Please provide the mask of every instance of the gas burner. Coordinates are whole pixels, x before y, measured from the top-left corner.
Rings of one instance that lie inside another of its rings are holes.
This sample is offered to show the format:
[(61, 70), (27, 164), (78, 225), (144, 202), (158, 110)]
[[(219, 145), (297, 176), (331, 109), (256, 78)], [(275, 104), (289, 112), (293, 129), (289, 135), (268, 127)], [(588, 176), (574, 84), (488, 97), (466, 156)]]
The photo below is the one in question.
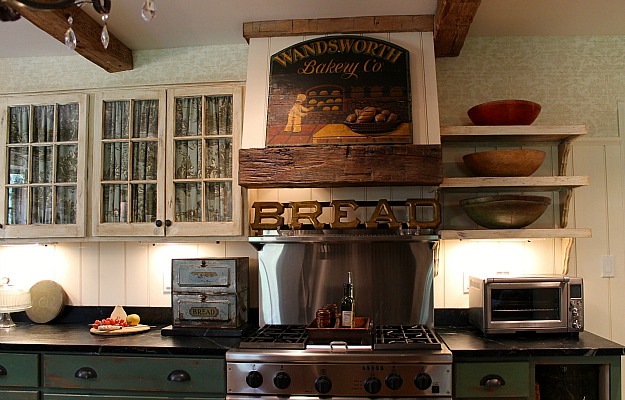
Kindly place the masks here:
[(395, 326), (389, 325), (381, 325), (376, 327), (375, 336), (374, 349), (384, 349), (389, 350), (396, 349), (400, 350), (409, 349), (441, 349), (441, 344), (431, 329), (424, 325), (414, 325), (410, 326), (404, 325), (399, 325)]
[(240, 348), (257, 349), (269, 348), (276, 349), (304, 349), (308, 338), (305, 325), (266, 325), (261, 328), (249, 336), (243, 339), (240, 344)]

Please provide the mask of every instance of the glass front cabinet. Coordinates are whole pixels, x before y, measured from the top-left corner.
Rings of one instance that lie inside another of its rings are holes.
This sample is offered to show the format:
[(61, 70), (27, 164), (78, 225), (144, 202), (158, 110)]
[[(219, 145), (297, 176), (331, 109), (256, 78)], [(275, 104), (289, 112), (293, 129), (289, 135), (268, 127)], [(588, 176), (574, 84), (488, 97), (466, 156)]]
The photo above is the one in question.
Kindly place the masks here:
[(0, 238), (61, 238), (85, 236), (85, 202), (87, 119), (87, 95), (81, 94), (66, 95), (48, 95), (4, 97), (0, 100), (0, 147), (0, 164), (4, 168), (0, 176)]
[(218, 86), (98, 93), (95, 99), (93, 162), (94, 169), (93, 204), (93, 236), (237, 236), (242, 234), (241, 190), (238, 184), (238, 152), (240, 145), (242, 121), (242, 87), (237, 85)]

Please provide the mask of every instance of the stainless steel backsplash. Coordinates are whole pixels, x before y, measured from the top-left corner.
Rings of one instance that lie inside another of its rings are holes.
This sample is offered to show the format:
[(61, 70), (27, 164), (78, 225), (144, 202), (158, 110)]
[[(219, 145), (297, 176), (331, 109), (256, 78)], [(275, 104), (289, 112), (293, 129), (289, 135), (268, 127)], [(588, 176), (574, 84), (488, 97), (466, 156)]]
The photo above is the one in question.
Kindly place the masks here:
[(259, 314), (260, 324), (307, 324), (314, 321), (316, 310), (329, 303), (339, 304), (342, 294), (342, 284), (347, 282), (348, 271), (352, 272), (353, 280), (356, 315), (373, 318), (374, 324), (433, 324), (433, 241), (425, 240), (396, 242), (371, 242), (361, 241), (333, 243), (265, 243), (259, 253)]

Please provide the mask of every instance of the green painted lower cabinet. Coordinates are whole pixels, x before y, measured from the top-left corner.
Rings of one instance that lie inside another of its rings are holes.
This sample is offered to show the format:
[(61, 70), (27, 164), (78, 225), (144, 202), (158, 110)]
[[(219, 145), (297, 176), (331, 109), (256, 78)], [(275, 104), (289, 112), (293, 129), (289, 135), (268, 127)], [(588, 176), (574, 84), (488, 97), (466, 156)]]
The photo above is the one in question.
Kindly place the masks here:
[(86, 355), (82, 353), (65, 354), (53, 353), (0, 353), (0, 400), (110, 400), (117, 399), (140, 400), (223, 400), (225, 396), (225, 357), (174, 356), (112, 355)]
[(492, 359), (483, 359), (473, 358), (465, 360), (455, 360), (453, 365), (454, 377), (454, 399), (535, 399), (548, 400), (565, 398), (611, 400), (621, 400), (621, 356), (570, 356), (548, 357), (510, 357), (505, 362)]

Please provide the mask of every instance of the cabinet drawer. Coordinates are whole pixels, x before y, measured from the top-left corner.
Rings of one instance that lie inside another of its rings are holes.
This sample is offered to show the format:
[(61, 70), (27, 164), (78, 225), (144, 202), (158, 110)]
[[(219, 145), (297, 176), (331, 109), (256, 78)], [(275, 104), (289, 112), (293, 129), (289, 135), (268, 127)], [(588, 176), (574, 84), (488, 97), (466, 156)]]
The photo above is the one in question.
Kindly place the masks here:
[(38, 354), (33, 354), (0, 353), (0, 388), (5, 387), (37, 387), (39, 384), (39, 369)]
[[(525, 397), (529, 396), (530, 377), (529, 366), (529, 362), (505, 362), (483, 363), (472, 363), (460, 363), (454, 364), (455, 382), (455, 397)], [(497, 383), (501, 386), (495, 386)]]
[(225, 393), (225, 359), (145, 357), (58, 355), (44, 355), (43, 362), (44, 369), (43, 374), (44, 387), (49, 388), (82, 389), (103, 389), (121, 391), (133, 391), (156, 392), (164, 394), (172, 392), (203, 393)]
[[(225, 397), (207, 397), (187, 396), (183, 397), (175, 396), (177, 397), (160, 396), (156, 395), (152, 396), (135, 396), (130, 395), (126, 396), (120, 395), (102, 395), (86, 394), (82, 395), (70, 394), (43, 394), (43, 400), (223, 400)], [(7, 400), (14, 400), (12, 397)], [(37, 400), (35, 396), (32, 400)], [(31, 400), (29, 397), (25, 399)]]
[(37, 400), (39, 399), (37, 391), (0, 391), (0, 398), (3, 400)]

